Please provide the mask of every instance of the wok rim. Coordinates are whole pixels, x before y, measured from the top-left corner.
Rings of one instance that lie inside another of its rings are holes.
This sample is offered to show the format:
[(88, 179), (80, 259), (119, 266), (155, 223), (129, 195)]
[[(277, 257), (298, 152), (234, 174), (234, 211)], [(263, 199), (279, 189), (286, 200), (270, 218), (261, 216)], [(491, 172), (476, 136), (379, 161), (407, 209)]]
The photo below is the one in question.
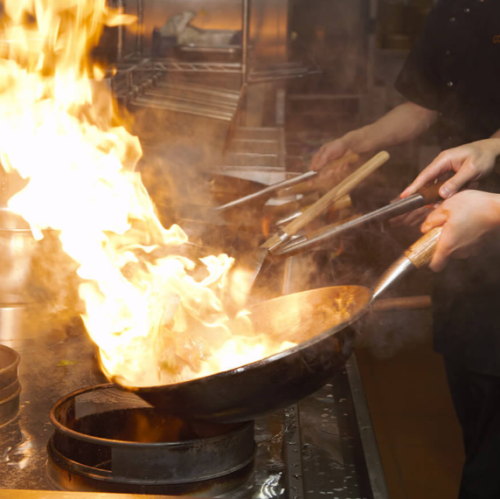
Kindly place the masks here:
[[(118, 381), (116, 376), (111, 378), (111, 382), (121, 389), (135, 393), (153, 393), (188, 388), (197, 385), (229, 378), (235, 375), (265, 367), (267, 365), (307, 349), (340, 332), (363, 316), (371, 304), (373, 297), (373, 293), (369, 287), (358, 285), (347, 285), (345, 286), (328, 286), (311, 290), (295, 293), (295, 295), (302, 295), (315, 292), (319, 290), (345, 288), (361, 290), (367, 293), (367, 300), (357, 313), (352, 314), (350, 318), (296, 346), (273, 355), (242, 366), (210, 375), (176, 383), (143, 387), (126, 386)], [(285, 298), (293, 295), (285, 295), (265, 301), (257, 303), (256, 306), (260, 303), (268, 303)]]

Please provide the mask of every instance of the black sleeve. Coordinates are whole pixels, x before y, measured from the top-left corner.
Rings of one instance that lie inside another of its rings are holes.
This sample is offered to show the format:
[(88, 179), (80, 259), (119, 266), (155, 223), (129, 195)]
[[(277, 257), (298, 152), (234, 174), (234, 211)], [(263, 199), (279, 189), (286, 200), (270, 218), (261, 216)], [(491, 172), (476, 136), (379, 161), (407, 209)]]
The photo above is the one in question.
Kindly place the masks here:
[(439, 2), (437, 6), (431, 11), (427, 18), (423, 29), (413, 46), (407, 59), (396, 81), (395, 86), (396, 90), (409, 100), (425, 108), (433, 110), (437, 110), (439, 101), (439, 70), (435, 61), (436, 57), (437, 42), (439, 38), (442, 25), (443, 3)]

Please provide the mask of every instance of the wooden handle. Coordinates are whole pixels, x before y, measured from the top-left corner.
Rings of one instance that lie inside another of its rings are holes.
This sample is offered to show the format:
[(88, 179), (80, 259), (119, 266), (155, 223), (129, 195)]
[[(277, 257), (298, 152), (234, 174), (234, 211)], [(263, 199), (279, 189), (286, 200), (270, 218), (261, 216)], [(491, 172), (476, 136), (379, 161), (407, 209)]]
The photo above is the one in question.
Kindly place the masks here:
[(409, 248), (404, 254), (417, 268), (422, 268), (430, 263), (434, 254), (437, 244), (443, 228), (441, 227), (436, 227), (427, 233)]
[(353, 206), (351, 197), (348, 193), (346, 195), (334, 202), (330, 208), (329, 213), (333, 213), (340, 210), (350, 208)]
[(413, 310), (430, 308), (432, 305), (432, 300), (430, 296), (414, 296), (410, 297), (404, 297), (384, 299), (379, 300), (374, 303), (373, 308), (373, 312), (381, 312), (403, 310)]
[(348, 194), (359, 184), (381, 166), (389, 160), (390, 156), (387, 152), (381, 152), (374, 157), (359, 168), (343, 181), (332, 189), (313, 205), (303, 212), (304, 213), (284, 228), (284, 231), (290, 236), (294, 235), (314, 219), (325, 211), (334, 203), (344, 196)]
[(436, 203), (442, 200), (441, 195), (440, 197), (439, 191), (446, 181), (443, 180), (423, 188), (419, 192), (424, 198), (425, 205), (432, 204)]

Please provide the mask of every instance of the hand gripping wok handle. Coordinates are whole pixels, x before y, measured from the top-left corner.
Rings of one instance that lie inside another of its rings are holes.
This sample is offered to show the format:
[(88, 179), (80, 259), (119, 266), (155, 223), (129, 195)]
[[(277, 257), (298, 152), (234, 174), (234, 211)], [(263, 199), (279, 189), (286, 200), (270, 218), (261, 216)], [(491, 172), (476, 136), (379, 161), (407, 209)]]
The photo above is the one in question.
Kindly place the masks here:
[(417, 269), (429, 265), (433, 256), (439, 239), (442, 232), (442, 227), (436, 227), (427, 233), (409, 248), (404, 254), (413, 264)]
[(442, 231), (442, 227), (438, 227), (431, 230), (410, 247), (383, 275), (374, 289), (372, 299), (375, 300), (389, 288), (394, 283), (402, 277), (413, 270), (420, 268), (427, 265), (431, 262), (433, 256), (440, 236)]
[(266, 243), (267, 247), (274, 249), (280, 244), (285, 242), (292, 236), (296, 234), (318, 216), (327, 210), (331, 205), (344, 196), (349, 193), (359, 184), (390, 159), (390, 155), (384, 151), (378, 154), (359, 168), (343, 181), (331, 190), (305, 211), (302, 215), (298, 217), (284, 228), (281, 236), (277, 235)]

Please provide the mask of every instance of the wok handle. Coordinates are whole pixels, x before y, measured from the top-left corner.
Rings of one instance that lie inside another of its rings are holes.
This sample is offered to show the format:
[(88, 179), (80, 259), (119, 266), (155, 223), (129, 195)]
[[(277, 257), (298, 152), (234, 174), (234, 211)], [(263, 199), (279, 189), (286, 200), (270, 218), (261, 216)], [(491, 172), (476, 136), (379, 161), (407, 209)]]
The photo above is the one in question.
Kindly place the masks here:
[(429, 265), (433, 256), (439, 239), (443, 229), (443, 227), (436, 227), (427, 233), (409, 248), (404, 254), (413, 264), (417, 269)]
[(277, 234), (264, 245), (273, 250), (286, 241), (292, 236), (296, 234), (318, 216), (328, 209), (330, 205), (334, 203), (347, 194), (348, 194), (359, 184), (390, 159), (390, 154), (384, 151), (379, 153), (359, 168), (310, 207), (300, 216), (286, 226), (281, 234)]
[(429, 264), (433, 256), (440, 236), (442, 231), (442, 227), (438, 227), (433, 229), (426, 234), (415, 243), (395, 262), (391, 266), (383, 275), (378, 282), (373, 291), (372, 299), (375, 300), (381, 295), (394, 283), (411, 271), (420, 268)]

